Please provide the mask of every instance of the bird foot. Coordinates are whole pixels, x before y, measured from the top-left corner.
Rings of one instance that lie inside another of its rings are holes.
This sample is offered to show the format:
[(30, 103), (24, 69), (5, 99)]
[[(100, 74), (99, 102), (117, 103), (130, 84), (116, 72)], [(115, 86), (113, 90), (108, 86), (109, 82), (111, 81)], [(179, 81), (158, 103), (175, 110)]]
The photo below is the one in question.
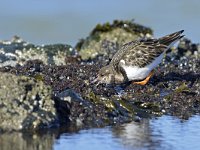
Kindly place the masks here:
[(131, 82), (134, 84), (142, 85), (146, 85), (151, 77), (152, 77), (154, 71), (151, 71), (147, 77), (143, 80), (138, 82)]

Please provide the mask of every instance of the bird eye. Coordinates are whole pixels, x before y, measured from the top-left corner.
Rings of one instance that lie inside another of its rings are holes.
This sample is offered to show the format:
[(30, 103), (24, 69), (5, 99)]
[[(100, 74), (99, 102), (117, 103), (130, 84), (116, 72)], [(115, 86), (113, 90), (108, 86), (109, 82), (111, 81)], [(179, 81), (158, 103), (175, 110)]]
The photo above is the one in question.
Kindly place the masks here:
[(100, 74), (101, 77), (105, 76), (103, 75), (105, 74)]

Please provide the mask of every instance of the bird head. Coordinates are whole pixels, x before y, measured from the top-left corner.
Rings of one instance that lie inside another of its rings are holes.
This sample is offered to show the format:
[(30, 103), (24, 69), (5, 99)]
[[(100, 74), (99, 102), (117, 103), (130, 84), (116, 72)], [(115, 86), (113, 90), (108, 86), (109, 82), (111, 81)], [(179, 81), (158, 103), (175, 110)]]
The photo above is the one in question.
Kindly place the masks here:
[(111, 83), (114, 76), (113, 73), (112, 66), (111, 68), (108, 64), (108, 66), (102, 67), (99, 71), (97, 77), (93, 82), (93, 83), (97, 83), (97, 85), (101, 83), (111, 84), (109, 83)]

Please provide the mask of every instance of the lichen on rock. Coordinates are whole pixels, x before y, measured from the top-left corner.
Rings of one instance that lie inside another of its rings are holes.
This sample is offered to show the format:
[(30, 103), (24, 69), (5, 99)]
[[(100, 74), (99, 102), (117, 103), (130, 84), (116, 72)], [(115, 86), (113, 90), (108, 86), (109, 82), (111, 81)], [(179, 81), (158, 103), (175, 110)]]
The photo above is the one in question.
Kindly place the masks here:
[(42, 61), (46, 64), (57, 65), (62, 65), (66, 64), (65, 57), (71, 55), (72, 55), (76, 52), (75, 51), (70, 45), (62, 44), (47, 45), (43, 46), (39, 46), (26, 42), (19, 37), (15, 36), (11, 41), (0, 41), (0, 67), (7, 66), (13, 66), (20, 65), (24, 65), (25, 62), (29, 60), (33, 60), (37, 59)]
[(56, 123), (57, 119), (56, 110), (54, 106), (54, 102), (51, 98), (51, 91), (50, 87), (46, 85), (42, 82), (37, 81), (28, 77), (22, 76), (17, 76), (7, 73), (0, 73), (0, 130), (14, 130), (31, 129), (31, 130), (39, 128), (43, 128), (51, 126)]
[[(87, 38), (78, 43), (76, 48), (77, 52), (66, 45), (61, 44), (38, 46), (33, 45), (23, 41), (18, 38), (13, 41), (0, 42), (0, 58), (4, 58), (1, 64), (0, 70), (2, 81), (0, 84), (0, 106), (2, 113), (0, 128), (15, 129), (25, 128), (46, 127), (56, 121), (60, 125), (72, 124), (73, 126), (84, 127), (98, 127), (108, 125), (119, 124), (132, 121), (136, 118), (143, 118), (168, 114), (176, 116), (182, 119), (187, 119), (192, 115), (200, 112), (200, 59), (200, 51), (199, 44), (196, 44), (187, 39), (182, 39), (177, 48), (171, 49), (157, 69), (154, 76), (150, 80), (148, 84), (144, 86), (136, 85), (129, 83), (122, 85), (112, 85), (108, 86), (103, 84), (97, 86), (92, 83), (101, 67), (110, 61), (112, 57), (122, 44), (143, 37), (152, 35), (152, 30), (129, 21), (114, 21), (114, 24), (107, 23), (96, 27)], [(24, 53), (19, 60), (23, 62), (21, 65), (4, 66), (7, 61), (19, 62), (15, 55), (20, 52)], [(39, 104), (48, 103), (44, 107)], [(37, 55), (32, 54), (32, 49), (34, 54), (38, 49)], [(17, 49), (23, 50), (16, 53)], [(38, 58), (41, 60), (32, 60)]]
[[(95, 27), (91, 33), (86, 39), (82, 39), (77, 45), (76, 47), (78, 50), (80, 55), (83, 60), (87, 60), (91, 58), (95, 58), (98, 55), (106, 55), (110, 53), (104, 48), (102, 48), (103, 43), (106, 41), (110, 41), (114, 43), (116, 48), (111, 52), (113, 53), (117, 51), (119, 47), (120, 47), (124, 44), (131, 41), (147, 36), (152, 36), (153, 32), (150, 28), (146, 27), (143, 26), (133, 22), (134, 21), (121, 21), (115, 20), (112, 24), (108, 23), (102, 24), (104, 25), (99, 24)], [(113, 49), (112, 47), (109, 48)]]

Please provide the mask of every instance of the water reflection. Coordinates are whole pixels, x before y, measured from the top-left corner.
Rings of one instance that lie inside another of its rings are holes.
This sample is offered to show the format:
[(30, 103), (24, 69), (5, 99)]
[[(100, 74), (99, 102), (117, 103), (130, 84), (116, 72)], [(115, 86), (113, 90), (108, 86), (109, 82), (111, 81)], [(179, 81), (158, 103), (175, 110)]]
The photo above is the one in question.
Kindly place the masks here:
[(180, 120), (171, 116), (162, 116), (162, 117), (151, 119), (144, 119), (140, 122), (134, 122), (126, 124), (120, 126), (100, 128), (97, 129), (79, 130), (72, 127), (70, 128), (62, 128), (35, 133), (25, 133), (17, 132), (5, 133), (0, 135), (0, 150), (11, 150), (13, 149), (18, 150), (46, 150), (53, 149), (57, 150), (64, 149), (70, 149), (77, 150), (81, 149), (94, 150), (100, 150), (104, 149), (108, 150), (137, 149), (181, 149), (199, 149), (200, 131), (199, 125), (200, 123), (200, 116), (194, 116), (187, 120)]
[(119, 138), (121, 143), (128, 149), (181, 149), (179, 150), (186, 149), (199, 149), (200, 143), (199, 145), (200, 135), (200, 130), (199, 126), (200, 122), (200, 116), (194, 116), (192, 117), (188, 120), (181, 120), (177, 118), (170, 116), (162, 116), (162, 117), (149, 120), (147, 119), (144, 120), (140, 123), (135, 123), (135, 122), (124, 125), (120, 127), (115, 127), (111, 130), (114, 136)]
[(70, 133), (77, 134), (75, 133), (79, 130), (77, 128), (67, 127), (60, 127), (62, 128), (54, 129), (48, 129), (50, 130), (45, 129), (32, 133), (34, 132), (7, 132), (1, 133), (0, 131), (0, 150), (42, 150), (48, 150), (53, 149), (53, 145), (57, 138), (58, 139), (62, 139), (62, 135), (65, 133), (72, 134)]
[(116, 137), (120, 138), (120, 142), (124, 145), (129, 147), (136, 148), (140, 149), (145, 147), (149, 147), (152, 142), (151, 136), (151, 132), (152, 132), (149, 125), (150, 124), (150, 120), (148, 119), (143, 119), (142, 121), (138, 123), (136, 122), (126, 124), (119, 127), (114, 127), (112, 130), (112, 134)]
[(9, 133), (1, 134), (0, 137), (0, 149), (3, 150), (48, 150), (52, 149), (52, 144), (55, 139), (55, 136), (51, 134), (47, 134), (49, 133), (43, 135), (33, 134), (23, 133), (15, 132), (13, 133)]

